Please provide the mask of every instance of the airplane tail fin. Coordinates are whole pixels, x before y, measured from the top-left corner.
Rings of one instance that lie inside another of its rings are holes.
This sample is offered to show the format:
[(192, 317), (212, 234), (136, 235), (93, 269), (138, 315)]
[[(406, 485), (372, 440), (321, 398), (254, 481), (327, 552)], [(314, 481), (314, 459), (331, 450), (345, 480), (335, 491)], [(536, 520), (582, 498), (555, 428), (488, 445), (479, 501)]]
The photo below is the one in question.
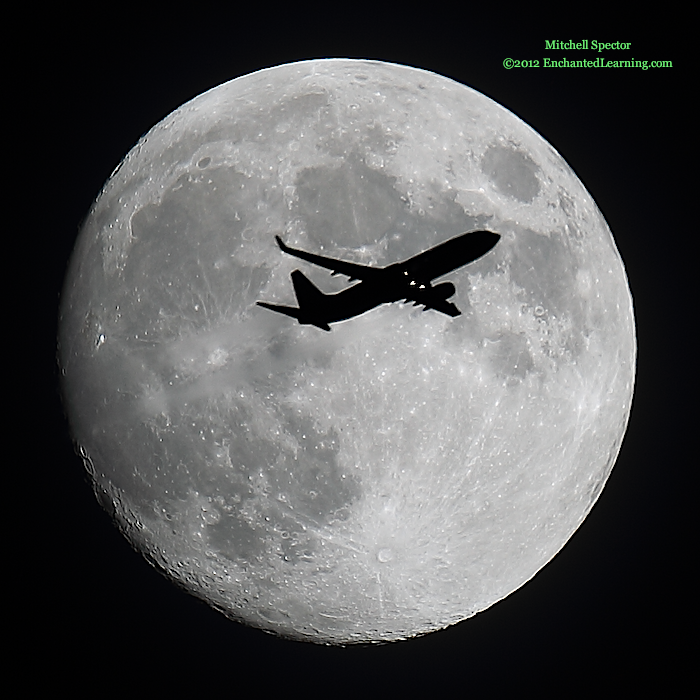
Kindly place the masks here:
[(295, 292), (299, 306), (298, 308), (258, 301), (257, 304), (263, 307), (291, 317), (297, 319), (300, 324), (313, 325), (325, 331), (331, 331), (330, 327), (323, 317), (321, 311), (324, 304), (325, 296), (300, 270), (294, 270), (291, 275)]
[(318, 309), (319, 304), (322, 304), (325, 296), (300, 270), (294, 270), (291, 275), (295, 293), (300, 309), (309, 311), (309, 307)]

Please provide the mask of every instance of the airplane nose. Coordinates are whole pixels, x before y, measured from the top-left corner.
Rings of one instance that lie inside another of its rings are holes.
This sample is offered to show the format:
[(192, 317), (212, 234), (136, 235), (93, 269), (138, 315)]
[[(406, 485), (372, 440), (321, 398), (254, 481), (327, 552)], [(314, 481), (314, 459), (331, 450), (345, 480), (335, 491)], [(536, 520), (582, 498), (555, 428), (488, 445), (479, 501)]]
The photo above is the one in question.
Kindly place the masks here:
[(469, 242), (473, 247), (474, 254), (479, 257), (487, 253), (497, 244), (501, 237), (500, 234), (488, 231), (476, 231), (469, 234)]

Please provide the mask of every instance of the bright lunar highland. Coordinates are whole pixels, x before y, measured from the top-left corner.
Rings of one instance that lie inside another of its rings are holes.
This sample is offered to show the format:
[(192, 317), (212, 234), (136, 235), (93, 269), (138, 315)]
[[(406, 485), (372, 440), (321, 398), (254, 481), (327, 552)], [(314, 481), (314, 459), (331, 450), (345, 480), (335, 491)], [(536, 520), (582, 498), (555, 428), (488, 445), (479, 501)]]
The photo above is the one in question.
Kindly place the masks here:
[[(527, 582), (561, 549), (590, 511), (612, 469), (626, 428), (633, 389), (636, 348), (632, 304), (623, 265), (605, 221), (588, 192), (556, 151), (512, 113), (470, 88), (424, 70), (362, 60), (314, 60), (271, 68), (228, 82), (186, 103), (144, 136), (108, 180), (85, 221), (69, 267), (60, 309), (59, 358), (72, 433), (101, 500), (134, 546), (179, 584), (235, 620), (291, 638), (330, 644), (398, 640), (441, 628), (483, 611)], [(296, 305), (289, 273), (298, 267), (325, 293), (344, 289), (349, 281), (280, 252), (274, 238), (311, 253), (377, 266), (389, 266), (472, 229), (496, 232), (502, 237), (490, 254), (443, 277), (455, 285), (458, 318), (400, 303), (387, 304), (324, 331), (255, 305), (257, 300)]]

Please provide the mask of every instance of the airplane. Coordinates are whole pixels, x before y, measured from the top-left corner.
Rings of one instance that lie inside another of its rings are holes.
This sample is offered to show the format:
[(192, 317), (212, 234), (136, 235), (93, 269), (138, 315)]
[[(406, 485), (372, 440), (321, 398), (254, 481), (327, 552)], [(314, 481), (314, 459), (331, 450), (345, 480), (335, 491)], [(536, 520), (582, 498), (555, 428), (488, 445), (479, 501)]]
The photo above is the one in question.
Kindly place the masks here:
[(299, 307), (293, 307), (258, 301), (257, 305), (297, 319), (300, 324), (314, 326), (325, 331), (331, 331), (330, 324), (349, 319), (384, 304), (400, 301), (413, 302), (414, 306), (423, 305), (423, 310), (432, 309), (452, 317), (460, 316), (461, 312), (453, 303), (447, 301), (456, 291), (454, 284), (445, 282), (433, 286), (431, 281), (482, 257), (498, 243), (500, 235), (492, 232), (479, 230), (462, 234), (404, 261), (380, 268), (334, 259), (292, 248), (284, 243), (280, 236), (274, 236), (278, 246), (285, 253), (330, 270), (332, 275), (347, 275), (350, 282), (359, 280), (359, 283), (336, 293), (324, 294), (299, 269), (290, 273)]

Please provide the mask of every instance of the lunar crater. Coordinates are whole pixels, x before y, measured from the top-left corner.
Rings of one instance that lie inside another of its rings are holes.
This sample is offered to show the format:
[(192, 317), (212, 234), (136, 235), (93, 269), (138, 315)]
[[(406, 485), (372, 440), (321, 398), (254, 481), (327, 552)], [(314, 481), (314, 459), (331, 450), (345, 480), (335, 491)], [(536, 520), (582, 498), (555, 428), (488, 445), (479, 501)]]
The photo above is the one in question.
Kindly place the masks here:
[(524, 203), (531, 203), (540, 192), (538, 173), (539, 169), (528, 153), (509, 145), (494, 144), (487, 149), (482, 159), (482, 170), (489, 178), (500, 193), (514, 198)]

